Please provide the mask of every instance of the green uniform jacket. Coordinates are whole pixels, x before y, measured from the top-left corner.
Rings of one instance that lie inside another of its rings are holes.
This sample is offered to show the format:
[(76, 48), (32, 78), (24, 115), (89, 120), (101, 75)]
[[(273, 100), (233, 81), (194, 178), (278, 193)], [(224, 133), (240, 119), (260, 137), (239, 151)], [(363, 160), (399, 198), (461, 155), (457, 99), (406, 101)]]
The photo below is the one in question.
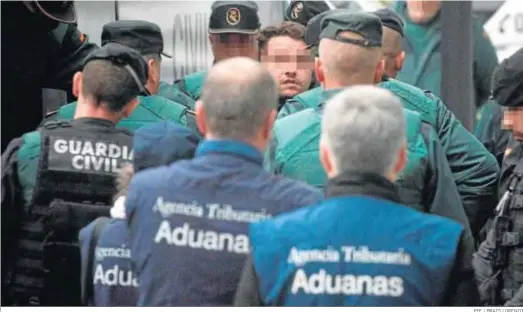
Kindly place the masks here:
[[(497, 201), (497, 181), (500, 169), (494, 156), (487, 151), (474, 135), (467, 131), (454, 115), (443, 103), (438, 97), (433, 94), (394, 79), (387, 79), (378, 85), (389, 90), (401, 99), (404, 107), (419, 113), (423, 121), (433, 126), (442, 145), (464, 205), (473, 233), (477, 236), (483, 225), (492, 213)], [(316, 107), (320, 101), (321, 89), (312, 89), (289, 100), (280, 111), (278, 118), (308, 108)]]
[[(399, 73), (397, 79), (416, 86), (424, 90), (429, 90), (441, 98), (441, 64), (442, 56), (440, 51), (441, 43), (441, 17), (439, 13), (428, 25), (419, 25), (412, 22), (409, 17), (406, 11), (406, 3), (402, 1), (397, 1), (394, 5), (393, 9), (401, 16), (405, 23), (405, 32), (403, 46), (406, 56), (402, 69)], [(491, 77), (498, 63), (496, 52), (491, 42), (479, 21), (473, 16), (473, 49), (474, 53), (473, 60), (473, 73), (477, 108), (489, 98)]]
[(161, 81), (159, 89), (157, 95), (162, 96), (170, 100), (183, 105), (190, 110), (195, 110), (195, 100), (194, 100), (185, 94), (180, 91), (177, 86), (169, 84), (165, 82)]
[(207, 72), (198, 72), (187, 75), (181, 79), (174, 82), (175, 87), (191, 98), (196, 101), (200, 98), (203, 84), (204, 84)]
[(495, 100), (491, 99), (479, 109), (476, 116), (476, 125), (474, 134), (483, 144), (497, 159), (500, 166), (501, 166), (506, 149), (511, 137), (511, 132), (508, 130), (502, 129), (503, 109)]
[[(451, 218), (463, 224), (468, 228), (468, 221), (455, 184), (443, 151), (435, 132), (430, 125), (423, 123), (418, 113), (405, 109), (405, 121), (407, 125), (408, 159), (406, 166), (396, 181), (402, 202), (421, 211), (427, 212)], [(323, 188), (327, 178), (319, 160), (319, 143), (321, 132), (322, 105), (314, 109), (308, 109), (276, 121), (269, 151), (266, 157), (266, 165), (269, 170), (295, 179), (304, 181), (318, 188)], [(343, 89), (333, 89), (320, 94), (321, 104)]]
[[(175, 122), (183, 126), (187, 126), (192, 128), (188, 120), (191, 114), (185, 106), (169, 100), (161, 96), (154, 95), (150, 96), (140, 96), (139, 98), (140, 102), (129, 118), (124, 119), (115, 126), (118, 128), (124, 128), (133, 132), (137, 129), (147, 124), (166, 120)], [(73, 119), (76, 108), (76, 102), (74, 102), (63, 106), (57, 111), (49, 115), (43, 122), (46, 122), (50, 120), (69, 120)]]

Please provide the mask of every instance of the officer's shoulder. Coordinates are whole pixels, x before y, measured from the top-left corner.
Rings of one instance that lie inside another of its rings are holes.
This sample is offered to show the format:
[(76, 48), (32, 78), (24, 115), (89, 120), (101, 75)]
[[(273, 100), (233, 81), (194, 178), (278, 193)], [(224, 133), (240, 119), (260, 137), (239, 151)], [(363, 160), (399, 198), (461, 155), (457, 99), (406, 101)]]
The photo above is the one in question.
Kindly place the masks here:
[(189, 89), (198, 87), (202, 85), (206, 77), (207, 73), (206, 71), (199, 71), (201, 72), (197, 72), (189, 74), (183, 77), (183, 81), (186, 89)]
[(321, 96), (322, 88), (320, 87), (316, 87), (309, 90), (299, 94), (295, 96), (290, 100), (292, 100), (300, 102), (304, 104), (311, 104), (313, 105), (318, 103), (316, 103), (319, 99), (320, 94)]
[(290, 115), (284, 117), (276, 121), (274, 127), (274, 134), (277, 138), (279, 144), (289, 141), (293, 138), (297, 136), (306, 129), (311, 126), (321, 122), (319, 115), (316, 110), (311, 108), (308, 108)]
[(294, 228), (297, 224), (301, 228), (305, 222), (313, 222), (314, 218), (309, 218), (309, 216), (317, 210), (321, 209), (322, 205), (320, 201), (309, 205), (305, 205), (299, 208), (279, 214), (273, 218), (258, 222), (251, 225), (252, 231), (258, 232), (259, 235), (252, 237), (257, 240), (251, 243), (258, 245), (267, 243), (272, 244), (267, 238), (276, 238), (280, 235), (289, 232), (282, 229)]
[(154, 109), (155, 112), (159, 114), (163, 117), (172, 118), (179, 118), (184, 115), (187, 108), (185, 105), (179, 103), (165, 97), (158, 95), (152, 95), (140, 97), (140, 101), (141, 105), (145, 108)]
[(427, 92), (415, 86), (402, 82), (398, 80), (389, 78), (388, 80), (380, 83), (379, 86), (384, 88), (390, 91), (397, 96), (402, 100), (415, 107), (424, 114), (428, 114), (431, 113), (431, 109), (434, 105), (430, 104), (435, 98), (427, 96)]
[[(40, 154), (41, 138), (41, 134), (40, 129), (34, 131), (23, 134), (21, 137), (20, 145), (18, 151), (18, 160), (34, 158)], [(49, 121), (44, 124), (51, 123), (55, 121)]]
[(270, 182), (278, 188), (278, 197), (283, 200), (289, 201), (293, 205), (297, 207), (303, 207), (316, 204), (323, 199), (323, 195), (320, 190), (304, 182), (295, 180), (284, 176), (278, 175), (273, 175), (274, 182)]

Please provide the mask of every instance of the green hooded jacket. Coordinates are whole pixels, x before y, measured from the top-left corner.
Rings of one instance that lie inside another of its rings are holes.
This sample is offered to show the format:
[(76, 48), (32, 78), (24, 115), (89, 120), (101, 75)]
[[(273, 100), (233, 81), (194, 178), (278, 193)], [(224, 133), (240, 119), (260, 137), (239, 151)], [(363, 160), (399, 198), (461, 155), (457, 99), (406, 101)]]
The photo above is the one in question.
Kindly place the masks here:
[(179, 80), (175, 81), (174, 85), (182, 92), (191, 98), (196, 101), (200, 98), (203, 84), (204, 84), (207, 72), (197, 72), (187, 75)]
[[(438, 97), (431, 93), (394, 79), (389, 78), (380, 83), (379, 86), (389, 90), (401, 99), (404, 108), (415, 111), (420, 114), (422, 120), (430, 125), (435, 129), (444, 151), (459, 192), (473, 232), (476, 237), (486, 221), (492, 214), (497, 202), (497, 182), (500, 169), (495, 157), (482, 145), (474, 135), (467, 131), (454, 115), (443, 103)], [(317, 107), (321, 102), (320, 97), (321, 89), (313, 89), (296, 96), (285, 104), (280, 111), (278, 119), (304, 109)]]
[(174, 85), (169, 84), (165, 82), (161, 81), (157, 95), (162, 96), (172, 101), (183, 105), (190, 110), (195, 110), (195, 100), (183, 93)]
[[(413, 23), (408, 15), (405, 1), (396, 1), (393, 8), (401, 17), (405, 23), (403, 46), (406, 56), (402, 69), (398, 74), (397, 79), (416, 86), (424, 90), (429, 90), (441, 98), (441, 64), (442, 56), (440, 51), (442, 31), (441, 30), (441, 16), (439, 13), (427, 24), (421, 25)], [(498, 63), (496, 51), (482, 26), (477, 19), (473, 16), (473, 71), (476, 102), (476, 107), (480, 107), (489, 98), (491, 77)]]
[[(182, 105), (167, 99), (161, 96), (154, 95), (150, 96), (139, 96), (139, 103), (128, 118), (122, 120), (115, 126), (118, 128), (124, 128), (133, 132), (137, 129), (147, 124), (166, 120), (175, 122), (183, 126), (191, 127), (191, 122), (187, 120), (192, 117), (191, 114), (186, 107)], [(69, 120), (73, 119), (75, 112), (77, 103), (75, 102), (63, 106), (58, 110), (47, 116), (44, 120), (42, 124), (50, 120)]]
[[(428, 212), (451, 218), (463, 224), (468, 227), (468, 221), (442, 148), (437, 136), (431, 126), (423, 123), (418, 113), (405, 109), (404, 111), (407, 128), (408, 159), (405, 167), (395, 183), (399, 186), (400, 197), (404, 203), (421, 211)], [(320, 92), (320, 106), (313, 109), (306, 109), (287, 117), (278, 120), (275, 124), (269, 150), (266, 156), (266, 166), (270, 171), (303, 181), (318, 188), (323, 188), (327, 180), (326, 175), (319, 160), (319, 144), (321, 133), (321, 121), (324, 102), (343, 89), (334, 89)]]

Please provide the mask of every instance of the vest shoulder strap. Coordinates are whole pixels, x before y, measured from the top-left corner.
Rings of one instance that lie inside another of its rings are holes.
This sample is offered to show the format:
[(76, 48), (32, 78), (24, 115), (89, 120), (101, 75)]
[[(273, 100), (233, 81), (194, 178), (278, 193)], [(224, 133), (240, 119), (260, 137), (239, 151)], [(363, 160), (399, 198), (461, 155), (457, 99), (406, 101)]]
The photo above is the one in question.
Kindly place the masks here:
[(52, 120), (45, 123), (44, 123), (43, 127), (46, 129), (50, 130), (58, 128), (64, 128), (69, 127), (71, 126), (71, 122), (67, 120)]
[(104, 229), (109, 223), (111, 219), (107, 217), (99, 217), (94, 221), (94, 226), (93, 230), (91, 234), (87, 256), (87, 260), (86, 265), (82, 266), (81, 279), (82, 283), (81, 294), (82, 303), (85, 305), (88, 305), (90, 299), (92, 298), (94, 285), (93, 284), (93, 273), (95, 249), (98, 243), (101, 234)]

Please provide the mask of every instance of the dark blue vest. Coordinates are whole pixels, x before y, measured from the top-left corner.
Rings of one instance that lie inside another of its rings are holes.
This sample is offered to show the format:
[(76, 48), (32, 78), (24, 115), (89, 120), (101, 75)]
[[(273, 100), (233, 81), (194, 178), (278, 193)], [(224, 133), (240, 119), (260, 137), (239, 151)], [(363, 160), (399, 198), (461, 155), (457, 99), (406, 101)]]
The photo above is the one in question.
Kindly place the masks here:
[(249, 248), (248, 223), (268, 218), (277, 214), (317, 202), (321, 195), (310, 187), (285, 178), (274, 176), (263, 170), (261, 153), (254, 148), (239, 142), (223, 141), (206, 141), (199, 145), (195, 159), (177, 162), (167, 167), (161, 167), (138, 173), (134, 178), (129, 191), (126, 204), (126, 214), (129, 218), (129, 227), (132, 234), (130, 243), (140, 282), (140, 296), (139, 305), (150, 306), (225, 306), (231, 304)]
[[(120, 219), (113, 219), (101, 233), (96, 247), (93, 259), (93, 276), (92, 280), (94, 285), (93, 296), (91, 301), (94, 306), (136, 306), (138, 299), (138, 282), (136, 274), (132, 271), (131, 254), (128, 244), (128, 233), (126, 220)], [(82, 256), (83, 260), (87, 258), (87, 252), (93, 226), (89, 225), (81, 231), (80, 237)]]
[(254, 265), (259, 281), (260, 295), (265, 304), (289, 306), (433, 306), (441, 302), (455, 260), (458, 243), (463, 227), (454, 221), (437, 216), (424, 214), (407, 207), (384, 200), (361, 196), (343, 196), (329, 199), (317, 206), (302, 209), (282, 216), (274, 220), (267, 220), (251, 226), (250, 234)]

